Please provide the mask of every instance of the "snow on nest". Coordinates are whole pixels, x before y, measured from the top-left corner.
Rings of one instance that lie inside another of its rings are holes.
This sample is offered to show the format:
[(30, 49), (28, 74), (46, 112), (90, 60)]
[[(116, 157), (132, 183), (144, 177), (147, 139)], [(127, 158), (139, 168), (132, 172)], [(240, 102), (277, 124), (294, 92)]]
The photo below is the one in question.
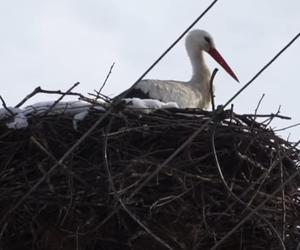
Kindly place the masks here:
[[(20, 129), (28, 127), (28, 118), (35, 116), (41, 116), (45, 114), (52, 115), (61, 114), (65, 114), (73, 116), (73, 121), (74, 129), (77, 129), (77, 122), (84, 119), (88, 112), (91, 105), (87, 103), (79, 101), (61, 102), (56, 103), (55, 101), (50, 101), (46, 102), (41, 102), (25, 107), (24, 109), (8, 107), (10, 113), (7, 109), (1, 108), (0, 111), (0, 120), (10, 120), (6, 122), (6, 126), (11, 129)], [(105, 110), (102, 108), (103, 112)]]
[(169, 102), (165, 103), (158, 100), (153, 99), (149, 99), (131, 98), (126, 98), (124, 99), (128, 105), (129, 108), (137, 109), (142, 111), (146, 113), (150, 113), (152, 111), (156, 109), (177, 108), (179, 108), (176, 102)]
[[(76, 101), (62, 102), (55, 103), (55, 101), (48, 101), (46, 102), (41, 102), (28, 106), (23, 109), (19, 108), (8, 107), (9, 111), (7, 109), (3, 108), (0, 109), (0, 121), (5, 120), (7, 127), (11, 129), (20, 129), (28, 127), (28, 118), (35, 116), (42, 116), (46, 114), (49, 115), (65, 114), (73, 116), (73, 126), (76, 131), (78, 128), (77, 123), (83, 120), (88, 114), (89, 110), (92, 105), (88, 103), (80, 101)], [(137, 109), (143, 112), (148, 113), (156, 109), (173, 108), (178, 108), (178, 106), (175, 102), (164, 103), (157, 100), (149, 99), (127, 98), (123, 100), (125, 100), (129, 108)], [(98, 106), (93, 106), (93, 108), (101, 111), (105, 111), (104, 107)]]

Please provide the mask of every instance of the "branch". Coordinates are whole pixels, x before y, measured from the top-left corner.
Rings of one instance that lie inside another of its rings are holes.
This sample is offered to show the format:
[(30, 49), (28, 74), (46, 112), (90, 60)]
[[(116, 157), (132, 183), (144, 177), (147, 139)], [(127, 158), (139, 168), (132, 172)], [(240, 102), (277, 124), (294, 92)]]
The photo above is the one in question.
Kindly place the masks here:
[[(64, 95), (62, 96), (68, 95), (77, 96), (82, 99), (87, 99), (82, 94), (69, 91), (65, 92), (63, 92), (60, 90), (52, 91), (54, 90), (46, 90), (42, 89), (40, 86), (36, 88), (29, 94), (20, 102), (15, 106), (17, 108), (23, 105), (24, 103), (37, 94), (41, 93), (45, 94), (49, 94)], [(75, 88), (79, 83), (75, 83), (76, 84)], [(73, 86), (72, 89), (74, 88)]]
[(213, 72), (210, 79), (210, 94), (212, 106), (212, 111), (215, 111), (215, 107), (214, 96), (215, 98), (214, 93), (213, 82), (216, 74), (218, 71), (218, 70), (216, 67), (213, 71)]
[(12, 116), (16, 115), (7, 107), (7, 106), (3, 98), (2, 97), (1, 95), (0, 98), (0, 99), (2, 103), (3, 108)]
[(112, 64), (108, 73), (106, 76), (106, 77), (102, 85), (99, 90), (100, 91), (94, 91), (98, 94), (96, 96), (96, 100), (99, 99), (100, 95), (100, 94), (102, 90), (106, 84), (108, 79), (109, 79), (109, 77), (112, 72), (113, 66), (114, 68), (115, 63), (113, 61), (113, 64)]
[(74, 86), (71, 87), (58, 98), (50, 107), (46, 112), (45, 110), (44, 116), (48, 116), (46, 115), (49, 114), (56, 105), (58, 103), (67, 95), (76, 87), (81, 83), (78, 82), (72, 85)]

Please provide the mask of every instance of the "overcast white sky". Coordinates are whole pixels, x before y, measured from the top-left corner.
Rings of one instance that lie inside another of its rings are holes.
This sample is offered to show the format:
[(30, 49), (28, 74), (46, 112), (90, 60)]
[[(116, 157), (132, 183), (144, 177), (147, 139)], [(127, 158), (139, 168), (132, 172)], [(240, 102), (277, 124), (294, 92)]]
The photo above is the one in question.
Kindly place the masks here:
[[(58, 89), (65, 90), (78, 81), (82, 82), (76, 90), (85, 94), (99, 88), (107, 73), (112, 62), (116, 63), (111, 76), (104, 90), (105, 94), (114, 96), (130, 86), (171, 43), (211, 2), (206, 0), (147, 0), (142, 1), (138, 0), (44, 0), (10, 1), (0, 0), (0, 29), (1, 33), (0, 52), (0, 93), (9, 105), (14, 105), (37, 86), (54, 90)], [(217, 104), (222, 104), (228, 99), (244, 84), (293, 37), (300, 31), (300, 0), (283, 1), (279, 0), (246, 0), (242, 1), (232, 0), (220, 0), (195, 27), (205, 29), (213, 35), (218, 49), (240, 78), (242, 84), (237, 84), (221, 68), (215, 79)], [(300, 107), (299, 103), (300, 81), (299, 71), (300, 59), (300, 39), (238, 98), (234, 102), (235, 112), (252, 114), (262, 94), (266, 94), (260, 109), (261, 113), (275, 112), (280, 104), (283, 115), (291, 116), (293, 121), (278, 121), (273, 123), (273, 127), (279, 128), (300, 122)], [(191, 73), (190, 65), (182, 41), (156, 67), (146, 78), (185, 80), (189, 80)], [(286, 138), (290, 132), (292, 141), (300, 140), (300, 126), (280, 134)], [(31, 102), (47, 101), (50, 97), (39, 96)], [(218, 66), (215, 62), (207, 58), (211, 69)]]

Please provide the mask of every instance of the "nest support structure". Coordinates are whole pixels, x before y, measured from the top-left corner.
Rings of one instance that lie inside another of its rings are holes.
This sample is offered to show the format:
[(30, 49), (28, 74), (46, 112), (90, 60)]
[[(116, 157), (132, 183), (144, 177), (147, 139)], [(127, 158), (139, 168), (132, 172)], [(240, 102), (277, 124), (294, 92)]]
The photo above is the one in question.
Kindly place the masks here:
[(213, 249), (220, 240), (223, 242), (215, 249), (296, 249), (300, 239), (299, 176), (285, 182), (298, 171), (299, 151), (295, 146), (275, 135), (271, 129), (255, 121), (255, 116), (237, 114), (227, 111), (210, 121), (196, 137), (175, 157), (170, 157), (179, 146), (213, 116), (213, 112), (168, 110), (159, 110), (150, 114), (129, 110), (110, 113), (64, 160), (60, 159), (87, 131), (104, 112), (92, 109), (75, 131), (72, 125), (72, 118), (66, 114), (32, 117), (28, 128), (20, 130), (9, 130), (4, 124), (0, 124), (0, 227), (0, 249), (95, 249), (100, 250), (131, 249)]

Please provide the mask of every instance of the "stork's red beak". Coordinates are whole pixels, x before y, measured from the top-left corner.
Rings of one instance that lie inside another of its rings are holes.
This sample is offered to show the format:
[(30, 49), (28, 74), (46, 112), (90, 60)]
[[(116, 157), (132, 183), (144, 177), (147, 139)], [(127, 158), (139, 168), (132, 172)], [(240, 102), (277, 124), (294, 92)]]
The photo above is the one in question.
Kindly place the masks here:
[(218, 49), (212, 48), (207, 52), (225, 69), (225, 70), (228, 74), (232, 76), (238, 83), (239, 81), (236, 75), (235, 74), (226, 62), (221, 55), (217, 50)]

